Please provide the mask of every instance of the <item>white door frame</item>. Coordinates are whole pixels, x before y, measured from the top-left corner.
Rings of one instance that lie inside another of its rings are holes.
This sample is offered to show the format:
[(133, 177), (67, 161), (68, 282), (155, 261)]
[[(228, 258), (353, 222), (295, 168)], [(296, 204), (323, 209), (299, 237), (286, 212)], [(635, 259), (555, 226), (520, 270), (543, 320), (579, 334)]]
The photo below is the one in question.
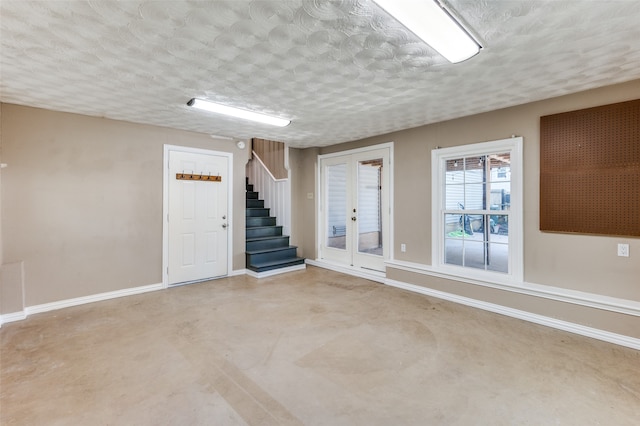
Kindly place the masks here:
[[(322, 173), (321, 160), (329, 158), (343, 156), (347, 155), (358, 154), (381, 149), (389, 148), (389, 187), (388, 191), (389, 213), (389, 223), (388, 259), (384, 260), (394, 259), (394, 173), (393, 169), (394, 161), (394, 142), (388, 142), (380, 144), (326, 154), (318, 155), (317, 159), (316, 174), (317, 213), (316, 214), (316, 244), (317, 256), (316, 263), (326, 265), (330, 263), (322, 259), (322, 244), (324, 240), (323, 231), (324, 226), (321, 221), (326, 213), (326, 209), (324, 197), (324, 190), (322, 180)], [(331, 265), (344, 270), (356, 270), (357, 268), (350, 267), (343, 265)], [(376, 272), (372, 271), (369, 273), (376, 276)]]
[(169, 288), (168, 284), (169, 246), (169, 224), (168, 220), (169, 208), (169, 151), (227, 157), (228, 161), (227, 195), (228, 199), (228, 225), (227, 229), (228, 233), (227, 249), (228, 253), (227, 258), (227, 276), (229, 276), (232, 270), (233, 254), (233, 153), (181, 146), (164, 144), (163, 167), (163, 243), (162, 266), (162, 282), (163, 288)]

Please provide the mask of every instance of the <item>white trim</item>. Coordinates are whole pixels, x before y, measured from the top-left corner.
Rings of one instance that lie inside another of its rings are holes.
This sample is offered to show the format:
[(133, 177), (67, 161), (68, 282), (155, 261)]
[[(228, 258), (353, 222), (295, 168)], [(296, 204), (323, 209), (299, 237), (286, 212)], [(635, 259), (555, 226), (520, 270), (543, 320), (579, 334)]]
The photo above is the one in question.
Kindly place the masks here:
[(246, 268), (246, 275), (259, 279), (281, 274), (296, 271), (303, 270), (307, 269), (305, 264), (300, 264), (302, 265), (297, 265), (260, 272), (256, 272)]
[(233, 269), (233, 196), (234, 189), (233, 182), (233, 153), (220, 151), (165, 144), (163, 154), (163, 231), (162, 238), (163, 242), (162, 251), (162, 282), (163, 288), (169, 288), (167, 270), (169, 262), (168, 224), (169, 202), (169, 151), (209, 155), (227, 157), (228, 163), (227, 195), (228, 201), (227, 215), (229, 219), (227, 229), (228, 233), (227, 256), (227, 276)]
[(23, 320), (27, 318), (27, 314), (23, 311), (19, 311), (19, 312), (10, 313), (8, 314), (4, 314), (0, 315), (0, 327), (4, 324), (6, 323), (18, 321)]
[(529, 296), (533, 296), (566, 303), (635, 316), (640, 316), (640, 302), (626, 299), (622, 299), (590, 293), (533, 283), (522, 282), (517, 286), (510, 283), (491, 282), (465, 278), (457, 275), (450, 275), (428, 265), (414, 263), (396, 260), (390, 260), (384, 263), (389, 267), (410, 272), (452, 280), (485, 287), (508, 291)]
[(323, 201), (324, 198), (322, 181), (323, 181), (321, 164), (322, 160), (330, 158), (363, 153), (383, 149), (388, 149), (389, 172), (388, 195), (389, 210), (388, 215), (388, 242), (385, 243), (388, 249), (388, 259), (394, 259), (394, 220), (395, 215), (394, 194), (394, 141), (331, 153), (318, 155), (316, 162), (316, 174), (315, 221), (316, 244), (317, 258), (315, 262), (323, 262), (332, 267), (328, 269), (339, 270), (333, 268), (345, 268), (346, 271), (359, 271), (344, 265), (339, 265), (319, 257), (323, 254), (322, 247), (324, 240), (322, 220), (325, 213)]
[(181, 282), (168, 285), (168, 289), (194, 284), (207, 282), (211, 281), (228, 277), (228, 273), (227, 275), (223, 275), (198, 279), (190, 281)]
[[(480, 280), (487, 279), (505, 281), (515, 283), (522, 282), (524, 278), (524, 258), (523, 217), (524, 213), (523, 192), (523, 178), (524, 174), (523, 153), (523, 137), (512, 136), (512, 138), (437, 149), (433, 150), (431, 156), (432, 197), (431, 201), (432, 215), (432, 262), (433, 268), (454, 275)], [(444, 192), (445, 188), (443, 182), (445, 160), (463, 156), (481, 155), (490, 152), (496, 153), (508, 150), (511, 154), (511, 210), (509, 214), (509, 273), (505, 274), (466, 267), (448, 265), (444, 263), (444, 226), (441, 216), (443, 210)]]
[[(266, 172), (271, 179), (275, 182), (287, 181), (289, 177), (280, 179), (275, 178), (269, 169), (264, 163), (259, 156), (255, 151), (252, 151), (252, 155), (256, 158), (262, 167)], [(285, 150), (285, 154), (287, 151), (289, 150)]]
[(254, 186), (254, 191), (259, 192), (264, 203), (265, 208), (270, 208), (271, 216), (276, 217), (276, 224), (283, 227), (283, 235), (291, 235), (291, 181), (290, 177), (291, 171), (288, 166), (288, 147), (285, 143), (284, 147), (285, 161), (285, 168), (287, 172), (287, 178), (280, 179), (276, 179), (257, 154), (253, 151), (255, 161), (250, 161), (247, 165), (246, 173), (250, 183)]
[(233, 276), (246, 275), (247, 271), (246, 269), (241, 269), (237, 270), (232, 270), (229, 275), (229, 276)]
[(387, 148), (393, 151), (394, 143), (393, 141), (374, 145), (372, 145), (360, 148), (349, 149), (349, 150), (335, 152), (326, 154), (322, 154), (318, 155), (318, 161), (326, 158), (337, 157), (341, 156), (361, 153), (369, 151)]
[(102, 293), (54, 302), (26, 307), (25, 312), (26, 316), (65, 308), (75, 306), (112, 299), (122, 297), (160, 290), (164, 288), (162, 283), (130, 288), (109, 292)]
[(391, 286), (418, 293), (454, 302), (511, 317), (566, 331), (634, 349), (640, 350), (640, 339), (614, 333), (548, 317), (473, 299), (398, 281), (387, 279), (384, 284)]
[(385, 283), (385, 274), (381, 272), (359, 268), (350, 267), (343, 264), (340, 264), (322, 259), (311, 260), (307, 258), (304, 262), (310, 265), (358, 277), (375, 281), (381, 283)]
[[(640, 316), (640, 302), (609, 297), (555, 287), (524, 282), (521, 288), (510, 285), (473, 280), (445, 274), (426, 265), (389, 259), (385, 264), (396, 269), (483, 286), (567, 303), (636, 316)], [(312, 260), (306, 259), (307, 264), (386, 284), (395, 280), (385, 278), (384, 274), (352, 268), (321, 259)], [(428, 291), (437, 292), (437, 291), (406, 283), (407, 289), (421, 293)], [(478, 304), (486, 303), (471, 299), (467, 299)], [(500, 307), (507, 310), (512, 308)]]

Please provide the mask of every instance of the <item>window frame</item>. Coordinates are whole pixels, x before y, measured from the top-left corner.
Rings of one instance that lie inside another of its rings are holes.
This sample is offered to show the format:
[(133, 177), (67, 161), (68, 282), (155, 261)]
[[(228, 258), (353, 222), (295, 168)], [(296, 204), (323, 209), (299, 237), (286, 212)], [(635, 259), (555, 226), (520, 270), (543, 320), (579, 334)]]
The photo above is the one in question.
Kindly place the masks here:
[[(431, 160), (432, 184), (432, 267), (436, 271), (449, 275), (489, 282), (496, 282), (506, 284), (519, 284), (523, 282), (524, 263), (523, 256), (523, 137), (513, 137), (506, 139), (476, 143), (432, 150)], [(508, 262), (509, 266), (507, 273), (486, 270), (444, 263), (445, 247), (445, 222), (446, 202), (445, 198), (446, 174), (446, 161), (466, 157), (505, 153), (510, 152), (511, 160), (511, 184), (509, 222)]]

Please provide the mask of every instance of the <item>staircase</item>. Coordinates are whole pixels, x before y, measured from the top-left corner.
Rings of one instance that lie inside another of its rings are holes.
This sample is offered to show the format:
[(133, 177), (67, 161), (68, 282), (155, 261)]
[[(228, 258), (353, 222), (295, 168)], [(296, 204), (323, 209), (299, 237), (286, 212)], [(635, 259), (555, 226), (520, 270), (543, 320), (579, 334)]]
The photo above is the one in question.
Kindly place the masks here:
[(246, 268), (257, 273), (300, 265), (304, 265), (304, 258), (297, 257), (297, 247), (289, 245), (289, 236), (282, 236), (282, 226), (276, 226), (276, 218), (270, 216), (270, 209), (264, 207), (264, 200), (259, 199), (259, 193), (253, 191), (253, 185), (249, 184), (247, 178), (246, 189)]

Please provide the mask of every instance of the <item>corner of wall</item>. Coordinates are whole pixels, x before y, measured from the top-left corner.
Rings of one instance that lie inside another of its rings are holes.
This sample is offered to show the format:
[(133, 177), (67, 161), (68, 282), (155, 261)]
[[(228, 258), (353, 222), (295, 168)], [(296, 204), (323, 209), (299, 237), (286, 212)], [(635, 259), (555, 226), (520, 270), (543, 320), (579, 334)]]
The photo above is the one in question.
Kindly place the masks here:
[(25, 304), (24, 283), (24, 262), (21, 261), (0, 265), (0, 315), (18, 313), (24, 311)]

